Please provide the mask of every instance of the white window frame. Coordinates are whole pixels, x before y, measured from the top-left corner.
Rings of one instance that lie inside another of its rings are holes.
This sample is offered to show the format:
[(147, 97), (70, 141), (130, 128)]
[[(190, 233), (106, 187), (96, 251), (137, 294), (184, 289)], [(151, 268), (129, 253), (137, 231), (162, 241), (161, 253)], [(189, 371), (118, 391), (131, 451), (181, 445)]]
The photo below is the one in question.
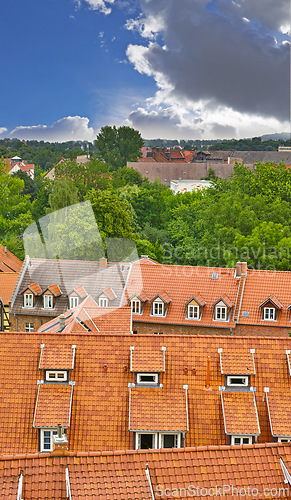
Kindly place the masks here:
[(69, 299), (69, 309), (72, 309), (78, 306), (79, 304), (79, 297), (77, 296), (70, 296)]
[[(247, 376), (239, 376), (235, 375), (237, 376), (227, 376), (227, 386), (230, 387), (248, 387), (249, 383), (249, 377)], [(231, 383), (231, 380), (241, 380), (242, 379), (246, 382), (244, 383)]]
[(291, 437), (279, 437), (278, 440), (278, 442), (283, 443), (290, 443), (291, 441)]
[[(46, 370), (45, 375), (45, 380), (48, 382), (67, 382), (68, 376), (68, 374), (66, 370)], [(54, 377), (50, 377), (50, 375), (54, 375)], [(64, 375), (64, 377), (61, 376)]]
[(136, 299), (132, 299), (131, 302), (131, 309), (133, 314), (141, 314), (141, 304), (140, 300)]
[(28, 332), (33, 332), (34, 330), (34, 323), (25, 323), (25, 330), (23, 331)]
[(34, 307), (33, 294), (31, 293), (25, 293), (24, 296), (24, 303), (23, 307), (28, 308), (32, 308)]
[[(140, 385), (158, 385), (159, 381), (159, 377), (158, 373), (151, 373), (147, 372), (149, 373), (137, 373), (137, 378), (136, 376), (137, 384)], [(153, 382), (146, 381), (142, 381), (141, 378), (143, 376), (153, 376), (154, 380)]]
[[(231, 445), (238, 446), (245, 444), (252, 444), (253, 442), (253, 436), (251, 435), (232, 435), (231, 438)], [(235, 440), (238, 440), (239, 438), (240, 442), (241, 443), (235, 443)], [(247, 440), (249, 441), (247, 443), (242, 441)]]
[[(262, 319), (265, 321), (276, 321), (276, 309), (273, 307), (264, 307), (263, 310), (263, 315)], [(273, 318), (269, 317), (272, 316), (273, 316)]]
[[(216, 305), (215, 308), (215, 320), (218, 321), (227, 321), (228, 319), (228, 310), (227, 306), (222, 306)], [(221, 317), (224, 315), (225, 315), (225, 318)]]
[(158, 441), (158, 433), (156, 432), (136, 432), (135, 435), (135, 449), (145, 449), (140, 447), (141, 439), (141, 435), (145, 435), (144, 434), (155, 436), (153, 438), (153, 448), (149, 448), (152, 449), (157, 449)]
[(189, 304), (188, 306), (187, 313), (187, 319), (195, 320), (199, 320), (200, 318), (200, 307), (197, 305), (193, 305)]
[[(181, 448), (181, 433), (176, 433), (167, 432), (163, 433), (159, 433), (159, 448), (164, 448), (164, 436), (168, 435), (175, 436), (175, 444), (174, 448)], [(169, 447), (168, 449), (170, 449)]]
[(154, 301), (153, 304), (152, 312), (152, 316), (159, 316), (161, 317), (165, 315), (165, 306), (164, 302), (160, 301)]
[(108, 307), (108, 298), (104, 297), (100, 297), (99, 300), (99, 307)]
[(44, 295), (43, 296), (43, 308), (46, 309), (53, 309), (53, 295), (51, 294), (46, 294)]
[[(59, 433), (58, 432), (57, 428), (44, 428), (40, 429), (40, 452), (49, 452), (53, 451), (53, 435), (57, 435)], [(49, 439), (49, 448), (45, 448), (45, 439)], [(50, 433), (48, 437), (47, 433), (46, 435), (44, 434), (49, 432)]]

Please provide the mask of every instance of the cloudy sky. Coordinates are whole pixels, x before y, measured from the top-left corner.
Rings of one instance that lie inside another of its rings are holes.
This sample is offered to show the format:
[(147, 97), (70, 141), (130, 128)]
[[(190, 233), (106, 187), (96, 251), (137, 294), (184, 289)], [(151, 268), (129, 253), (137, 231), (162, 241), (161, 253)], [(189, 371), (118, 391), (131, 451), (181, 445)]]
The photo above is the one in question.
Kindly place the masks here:
[(129, 125), (139, 130), (145, 138), (209, 139), (216, 138), (249, 137), (266, 133), (289, 131), (289, 83), (290, 79), (289, 0), (1, 0), (0, 5), (0, 48), (1, 66), (0, 89), (0, 136), (55, 141), (82, 139), (93, 140), (102, 125)]

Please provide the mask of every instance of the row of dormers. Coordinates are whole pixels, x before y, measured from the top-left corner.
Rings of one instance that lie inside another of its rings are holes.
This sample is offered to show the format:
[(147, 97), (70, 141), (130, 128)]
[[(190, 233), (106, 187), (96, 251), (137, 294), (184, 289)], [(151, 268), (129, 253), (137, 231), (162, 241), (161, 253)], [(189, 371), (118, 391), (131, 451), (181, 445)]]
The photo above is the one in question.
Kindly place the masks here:
[[(165, 317), (167, 314), (168, 308), (172, 300), (166, 292), (156, 294), (152, 299), (149, 299), (144, 292), (133, 294), (128, 300), (131, 306), (132, 313), (136, 315), (142, 315), (147, 301), (151, 306), (151, 316)], [(264, 321), (277, 321), (279, 312), (283, 307), (279, 300), (273, 295), (271, 295), (259, 305), (259, 310), (261, 310), (261, 319)], [(206, 305), (206, 302), (201, 295), (198, 294), (188, 299), (185, 303), (185, 319), (197, 321), (202, 319), (203, 310)], [(234, 305), (227, 295), (223, 295), (214, 302), (211, 306), (213, 309), (213, 321), (229, 321), (232, 309)], [(248, 312), (242, 312), (242, 317), (248, 317)], [(291, 311), (291, 303), (287, 309)]]
[[(37, 298), (41, 296), (43, 309), (51, 310), (55, 308), (57, 298), (63, 294), (60, 288), (57, 284), (53, 284), (42, 290), (38, 283), (33, 283), (20, 293), (23, 295), (23, 308), (33, 309), (35, 307)], [(73, 289), (68, 295), (68, 308), (72, 309), (78, 306), (82, 300), (88, 296), (88, 295), (82, 285)], [(116, 299), (117, 295), (111, 287), (107, 287), (96, 296), (99, 307), (108, 307), (112, 301)]]

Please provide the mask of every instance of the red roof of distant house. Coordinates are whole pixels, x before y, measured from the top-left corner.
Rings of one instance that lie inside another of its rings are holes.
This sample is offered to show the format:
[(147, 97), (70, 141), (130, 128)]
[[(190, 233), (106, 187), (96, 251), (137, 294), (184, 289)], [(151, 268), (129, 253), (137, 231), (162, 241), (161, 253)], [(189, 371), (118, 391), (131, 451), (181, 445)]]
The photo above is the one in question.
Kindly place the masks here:
[(20, 269), (21, 269), (22, 263), (20, 259), (19, 259), (7, 249), (7, 248), (0, 244), (0, 273), (3, 272), (15, 272), (19, 273)]

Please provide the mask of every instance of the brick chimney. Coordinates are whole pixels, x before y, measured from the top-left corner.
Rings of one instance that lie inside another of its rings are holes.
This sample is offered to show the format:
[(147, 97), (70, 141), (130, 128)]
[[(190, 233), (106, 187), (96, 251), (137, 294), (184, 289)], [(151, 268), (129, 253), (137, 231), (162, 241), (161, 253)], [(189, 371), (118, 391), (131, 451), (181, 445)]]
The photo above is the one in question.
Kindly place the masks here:
[(238, 277), (241, 277), (242, 271), (242, 264), (241, 262), (237, 262), (236, 267), (236, 275), (234, 276)]
[(60, 332), (62, 332), (64, 330), (65, 326), (65, 315), (63, 314), (62, 313), (59, 317), (60, 328)]
[(242, 265), (242, 269), (241, 270), (242, 274), (246, 274), (247, 270), (247, 262), (242, 262), (241, 265)]
[(106, 269), (107, 267), (107, 258), (103, 258), (105, 257), (99, 259), (99, 269)]

